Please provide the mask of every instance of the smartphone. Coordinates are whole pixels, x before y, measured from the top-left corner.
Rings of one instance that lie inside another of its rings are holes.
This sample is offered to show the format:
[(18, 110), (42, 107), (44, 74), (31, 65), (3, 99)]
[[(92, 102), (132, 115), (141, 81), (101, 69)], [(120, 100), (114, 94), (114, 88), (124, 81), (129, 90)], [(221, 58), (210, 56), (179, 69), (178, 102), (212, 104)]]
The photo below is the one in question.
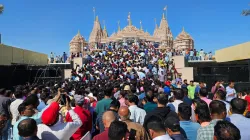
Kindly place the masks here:
[(129, 140), (135, 140), (136, 134), (136, 130), (132, 129), (130, 131)]

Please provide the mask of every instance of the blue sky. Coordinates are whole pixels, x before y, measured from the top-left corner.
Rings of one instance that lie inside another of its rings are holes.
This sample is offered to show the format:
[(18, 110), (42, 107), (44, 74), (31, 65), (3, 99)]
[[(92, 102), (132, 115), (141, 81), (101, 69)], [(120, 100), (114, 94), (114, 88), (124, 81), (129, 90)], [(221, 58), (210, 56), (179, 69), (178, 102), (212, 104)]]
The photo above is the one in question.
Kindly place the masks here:
[(96, 7), (96, 13), (101, 21), (105, 20), (106, 26), (109, 34), (112, 34), (117, 28), (117, 21), (120, 20), (120, 24), (123, 29), (127, 24), (127, 18), (128, 12), (131, 12), (132, 23), (139, 28), (139, 23), (142, 19), (143, 28), (152, 34), (154, 29), (154, 18), (156, 18), (159, 25), (164, 6), (168, 5), (167, 17), (169, 25), (175, 38), (181, 32), (183, 25), (188, 33), (194, 38), (195, 44), (195, 48), (199, 49), (203, 48), (207, 51), (212, 51), (241, 43), (250, 41), (250, 16), (246, 17), (240, 15), (243, 9), (250, 9), (249, 0), (126, 0), (122, 1), (116, 0), (1, 0), (0, 3), (5, 5), (5, 9), (4, 14), (0, 16), (0, 32), (2, 35), (2, 42), (5, 44), (49, 54), (52, 51), (58, 54), (69, 51), (69, 42), (77, 33), (78, 29), (84, 37), (88, 40), (89, 35), (93, 27), (93, 7)]

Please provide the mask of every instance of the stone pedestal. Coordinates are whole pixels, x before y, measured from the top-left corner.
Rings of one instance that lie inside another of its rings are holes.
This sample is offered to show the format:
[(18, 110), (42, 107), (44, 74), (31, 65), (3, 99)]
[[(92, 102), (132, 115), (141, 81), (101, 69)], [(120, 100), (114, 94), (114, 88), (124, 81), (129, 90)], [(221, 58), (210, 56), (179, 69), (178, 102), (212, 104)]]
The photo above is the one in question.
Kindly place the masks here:
[(187, 67), (186, 60), (185, 62), (185, 57), (183, 56), (173, 56), (172, 59), (174, 59), (175, 67), (177, 71), (177, 72), (182, 74), (182, 80), (187, 79), (187, 81), (194, 80), (194, 72), (193, 67)]
[(175, 67), (176, 68), (182, 68), (186, 66), (185, 64), (185, 60), (184, 56), (173, 56), (172, 59), (174, 59)]
[(177, 72), (182, 74), (181, 78), (182, 76), (182, 80), (187, 79), (188, 82), (192, 80), (194, 80), (194, 72), (193, 67), (185, 67), (181, 68), (176, 68)]
[(64, 79), (66, 79), (71, 78), (71, 71), (73, 70), (69, 69), (64, 69)]
[(73, 59), (73, 64), (74, 70), (78, 64), (81, 68), (82, 67), (84, 59), (85, 58), (79, 57), (77, 57)]

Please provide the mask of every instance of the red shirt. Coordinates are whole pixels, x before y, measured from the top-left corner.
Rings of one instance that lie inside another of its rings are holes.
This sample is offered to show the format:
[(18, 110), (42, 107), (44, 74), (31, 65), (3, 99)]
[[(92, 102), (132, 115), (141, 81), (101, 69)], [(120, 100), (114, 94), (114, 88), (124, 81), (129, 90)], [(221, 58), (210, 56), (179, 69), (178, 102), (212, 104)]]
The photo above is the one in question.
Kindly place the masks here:
[[(89, 130), (91, 133), (92, 127), (92, 120), (91, 113), (87, 110), (79, 106), (76, 106), (74, 109), (75, 113), (78, 115), (82, 122), (82, 126), (72, 135), (71, 139), (76, 140), (80, 140)], [(73, 122), (72, 118), (70, 117), (69, 113), (67, 113), (66, 118), (66, 122)]]
[(97, 102), (98, 101), (94, 101), (92, 104), (92, 107), (95, 108), (96, 108)]
[(245, 99), (248, 103), (248, 111), (250, 111), (250, 96), (246, 96)]
[(109, 129), (108, 128), (104, 128), (106, 129), (101, 133), (97, 135), (92, 139), (94, 140), (109, 140), (108, 135)]

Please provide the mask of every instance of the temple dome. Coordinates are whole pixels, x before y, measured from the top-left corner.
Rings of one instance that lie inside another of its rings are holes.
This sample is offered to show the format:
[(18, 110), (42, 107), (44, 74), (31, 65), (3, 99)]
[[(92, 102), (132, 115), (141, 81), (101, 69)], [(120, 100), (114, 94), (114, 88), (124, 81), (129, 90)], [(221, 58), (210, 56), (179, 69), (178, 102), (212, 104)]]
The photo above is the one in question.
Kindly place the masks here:
[(130, 37), (137, 37), (140, 33), (141, 35), (141, 30), (137, 29), (136, 27), (132, 25), (129, 25), (124, 28), (124, 29), (117, 33), (117, 36), (127, 37), (125, 36)]
[(99, 20), (98, 16), (96, 16), (96, 19), (95, 19), (93, 28), (91, 33), (89, 37), (89, 43), (91, 43), (100, 42), (102, 37), (102, 30)]
[(193, 37), (192, 39), (191, 35), (188, 34), (184, 29), (184, 27), (182, 31), (176, 38), (176, 40), (182, 40), (189, 39), (193, 40)]
[(84, 37), (81, 35), (79, 31), (78, 30), (77, 36), (76, 34), (70, 42), (70, 44), (75, 43), (82, 43), (86, 42)]
[(83, 49), (83, 47), (87, 45), (87, 43), (84, 38), (80, 33), (79, 30), (77, 34), (77, 35), (74, 36), (72, 40), (71, 40), (69, 44), (70, 48), (70, 54), (73, 54), (71, 53), (75, 54), (80, 53)]

